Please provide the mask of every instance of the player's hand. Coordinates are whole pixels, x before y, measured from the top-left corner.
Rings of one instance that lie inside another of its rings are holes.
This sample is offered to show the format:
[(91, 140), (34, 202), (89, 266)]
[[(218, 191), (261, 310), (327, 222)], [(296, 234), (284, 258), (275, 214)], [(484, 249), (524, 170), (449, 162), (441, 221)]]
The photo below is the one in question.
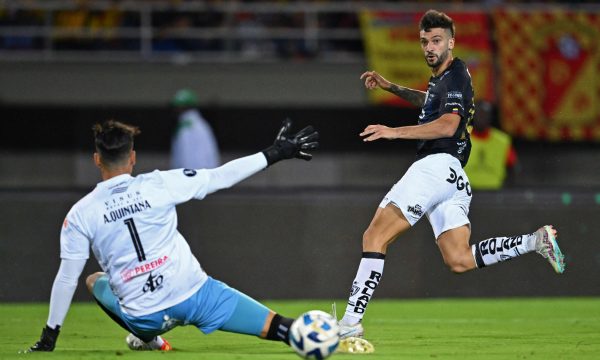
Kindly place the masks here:
[(60, 326), (56, 326), (56, 329), (53, 329), (48, 326), (46, 326), (43, 330), (39, 341), (38, 341), (32, 346), (27, 350), (28, 352), (49, 351), (53, 351), (55, 347), (58, 335), (60, 330)]
[(317, 141), (319, 137), (318, 132), (311, 126), (307, 126), (295, 134), (290, 133), (292, 123), (290, 119), (285, 119), (276, 137), (273, 145), (263, 151), (269, 165), (274, 163), (283, 159), (299, 158), (308, 161), (312, 159), (312, 155), (307, 151), (317, 149), (319, 144)]
[(397, 129), (388, 127), (387, 126), (376, 124), (378, 125), (370, 125), (365, 128), (359, 135), (363, 137), (363, 141), (367, 142), (376, 140), (381, 138), (388, 139), (393, 139), (397, 138)]
[(391, 82), (387, 80), (378, 73), (374, 71), (366, 71), (359, 77), (365, 81), (365, 87), (371, 90), (379, 87), (387, 91), (391, 86)]

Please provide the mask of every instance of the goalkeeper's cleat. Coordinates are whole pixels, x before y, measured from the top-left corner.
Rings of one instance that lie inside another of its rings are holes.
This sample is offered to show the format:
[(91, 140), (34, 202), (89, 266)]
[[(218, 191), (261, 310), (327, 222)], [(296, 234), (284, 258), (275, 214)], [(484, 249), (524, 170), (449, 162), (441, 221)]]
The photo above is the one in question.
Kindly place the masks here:
[(166, 339), (162, 338), (163, 342), (163, 343), (160, 348), (161, 351), (169, 351), (173, 350), (172, 346), (170, 344)]
[(557, 232), (552, 225), (545, 225), (536, 231), (535, 234), (536, 239), (535, 246), (536, 252), (538, 253), (548, 260), (556, 272), (560, 274), (565, 271), (564, 256), (561, 251), (556, 240), (557, 236)]
[(362, 354), (373, 353), (375, 350), (373, 345), (368, 341), (364, 339), (356, 337), (346, 337), (348, 338), (341, 339), (339, 343), (338, 347), (336, 351), (340, 353)]
[(46, 325), (46, 327), (42, 329), (42, 334), (39, 341), (38, 341), (32, 346), (28, 349), (21, 352), (26, 352), (53, 351), (55, 347), (57, 338), (59, 334), (60, 330), (60, 326), (58, 325), (53, 329)]
[(171, 351), (172, 349), (171, 345), (167, 340), (159, 336), (155, 337), (156, 338), (149, 342), (144, 342), (136, 336), (130, 333), (126, 338), (126, 342), (128, 346), (131, 350), (140, 351), (156, 350), (167, 351)]

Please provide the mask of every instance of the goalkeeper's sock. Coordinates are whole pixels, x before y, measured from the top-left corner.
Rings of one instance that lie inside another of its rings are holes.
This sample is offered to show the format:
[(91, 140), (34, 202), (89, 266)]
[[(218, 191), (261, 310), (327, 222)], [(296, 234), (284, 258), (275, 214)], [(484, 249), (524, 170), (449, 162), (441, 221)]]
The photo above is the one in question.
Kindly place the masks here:
[(284, 317), (278, 314), (275, 314), (272, 320), (267, 333), (265, 339), (269, 340), (282, 341), (289, 345), (289, 330), (294, 319)]
[(376, 252), (363, 252), (361, 261), (359, 265), (355, 279), (354, 279), (345, 313), (340, 323), (348, 325), (353, 325), (361, 321), (368, 303), (380, 281), (383, 271), (385, 258), (385, 254)]
[(165, 340), (160, 336), (156, 336), (154, 339), (149, 342), (148, 341), (148, 345), (152, 347), (154, 349), (161, 349), (164, 344), (165, 344)]
[(509, 260), (513, 258), (530, 252), (535, 251), (535, 234), (527, 234), (513, 237), (497, 237), (484, 240), (476, 244), (472, 245), (471, 249), (476, 262), (476, 266), (480, 268)]

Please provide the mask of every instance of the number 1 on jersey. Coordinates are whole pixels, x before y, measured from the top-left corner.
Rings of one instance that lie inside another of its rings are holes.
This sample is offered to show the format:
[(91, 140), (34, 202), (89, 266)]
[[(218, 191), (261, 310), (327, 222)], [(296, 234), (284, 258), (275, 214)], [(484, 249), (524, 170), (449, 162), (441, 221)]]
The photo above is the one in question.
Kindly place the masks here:
[(134, 222), (133, 218), (129, 218), (124, 220), (124, 222), (127, 226), (134, 245), (137, 255), (139, 261), (141, 262), (146, 260), (146, 257)]

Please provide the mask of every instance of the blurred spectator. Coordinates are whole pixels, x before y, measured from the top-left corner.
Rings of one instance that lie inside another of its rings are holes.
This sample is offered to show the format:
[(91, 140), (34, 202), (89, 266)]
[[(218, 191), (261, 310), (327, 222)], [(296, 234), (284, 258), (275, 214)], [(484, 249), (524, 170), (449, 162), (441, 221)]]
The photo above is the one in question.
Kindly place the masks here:
[(220, 158), (218, 145), (211, 127), (201, 114), (197, 108), (199, 104), (197, 94), (193, 91), (189, 89), (180, 89), (173, 97), (171, 104), (175, 111), (177, 116), (177, 122), (175, 132), (172, 139), (170, 168), (186, 168), (195, 169), (206, 168), (208, 169), (220, 166)]
[(471, 133), (472, 148), (470, 157), (465, 169), (469, 178), (470, 184), (473, 189), (489, 190), (496, 190), (501, 188), (504, 184), (507, 175), (507, 171), (513, 171), (517, 162), (517, 156), (510, 136), (502, 131), (493, 127), (492, 124), (494, 113), (494, 108), (492, 104), (486, 101), (477, 101), (475, 108), (476, 109), (473, 129)]
[[(44, 13), (40, 10), (29, 10), (19, 9), (13, 6), (7, 6), (3, 8), (0, 6), (0, 26), (6, 28), (12, 27), (17, 28), (39, 27), (43, 25), (44, 19)], [(17, 50), (37, 49), (41, 47), (42, 43), (41, 37), (28, 35), (22, 34), (24, 35), (8, 35), (0, 38), (0, 48), (4, 49)]]
[(55, 15), (56, 36), (55, 43), (57, 49), (66, 50), (88, 50), (92, 49), (91, 43), (90, 39), (85, 36), (85, 31), (89, 24), (88, 22), (90, 13), (87, 0), (78, 0), (76, 3), (76, 7), (71, 9), (58, 11)]
[[(348, 30), (355, 30), (360, 29), (358, 16), (360, 15), (356, 11), (350, 11), (338, 12), (324, 12), (319, 15), (319, 25), (320, 29), (335, 30), (339, 30), (343, 29)], [(362, 38), (358, 37), (357, 38), (347, 39), (324, 39), (320, 41), (319, 49), (325, 56), (329, 52), (333, 51), (338, 52), (357, 53), (361, 53), (364, 51)]]
[(57, 11), (55, 15), (55, 24), (56, 32), (55, 45), (58, 50), (116, 50), (129, 49), (133, 47), (130, 40), (126, 37), (121, 37), (118, 32), (121, 27), (136, 25), (135, 21), (131, 21), (131, 14), (123, 11), (119, 8), (117, 1), (112, 1), (108, 3), (109, 6), (104, 9), (91, 10), (89, 0), (76, 0), (77, 7), (73, 8)]
[[(311, 45), (306, 42), (310, 41), (304, 38), (292, 37), (278, 37), (273, 39), (273, 40), (278, 58), (287, 59), (301, 60), (314, 57), (318, 44)], [(304, 31), (306, 21), (304, 12), (295, 12), (293, 13), (287, 13), (273, 14), (269, 27), (274, 28), (288, 28), (294, 30)]]
[(263, 20), (261, 21), (260, 16), (256, 14), (248, 12), (241, 12), (236, 14), (235, 19), (235, 25), (236, 41), (234, 41), (235, 46), (235, 50), (239, 51), (242, 58), (249, 59), (258, 59), (265, 56), (270, 56), (275, 53), (275, 45), (267, 38), (268, 30)]
[(178, 52), (197, 51), (210, 51), (221, 50), (223, 46), (223, 39), (211, 36), (207, 37), (197, 36), (198, 32), (208, 28), (216, 29), (223, 25), (224, 13), (217, 11), (211, 7), (201, 10), (194, 11), (182, 10), (177, 10), (177, 2), (174, 2), (172, 7), (167, 10), (161, 11), (156, 11), (152, 13), (152, 23), (156, 30), (156, 36), (153, 40), (153, 50), (158, 51)]

